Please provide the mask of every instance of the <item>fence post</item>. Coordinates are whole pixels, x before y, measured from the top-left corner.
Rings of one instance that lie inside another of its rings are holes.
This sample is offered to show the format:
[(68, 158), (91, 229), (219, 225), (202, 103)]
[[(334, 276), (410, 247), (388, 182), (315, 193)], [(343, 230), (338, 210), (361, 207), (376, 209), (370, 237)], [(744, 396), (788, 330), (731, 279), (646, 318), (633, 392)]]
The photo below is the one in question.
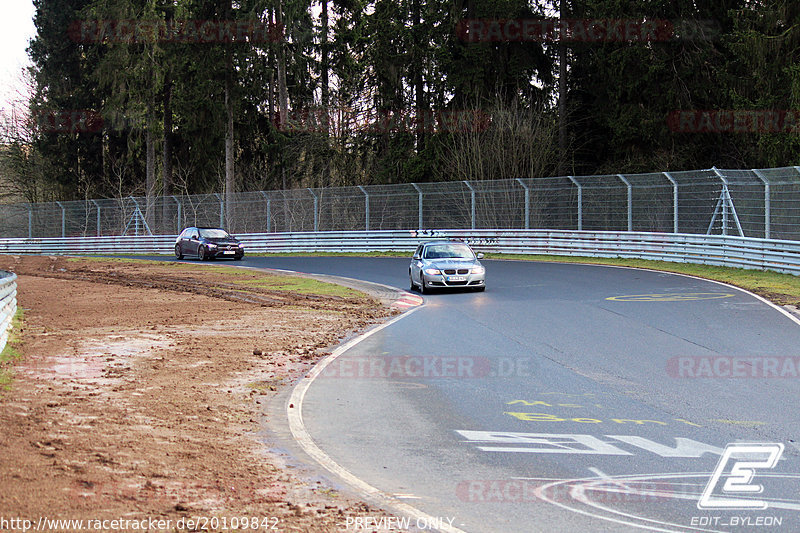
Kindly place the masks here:
[(474, 189), (472, 185), (468, 181), (464, 180), (463, 183), (469, 188), (471, 195), (471, 229), (475, 230), (476, 224), (476, 194)]
[(219, 216), (219, 227), (221, 228), (225, 228), (224, 219), (224, 201), (219, 193), (215, 193), (214, 195), (216, 196), (219, 202), (220, 207)]
[(671, 176), (669, 172), (662, 172), (663, 175), (672, 183), (673, 187), (673, 233), (678, 233), (679, 228), (678, 205), (678, 185), (676, 181)]
[(182, 229), (182, 205), (179, 199), (175, 196), (171, 194), (171, 198), (176, 201), (177, 207), (177, 213), (176, 230), (176, 234), (180, 234)]
[(583, 186), (572, 176), (568, 176), (572, 183), (576, 185), (578, 192), (578, 210), (577, 214), (578, 218), (578, 231), (581, 231), (583, 228), (583, 220), (582, 197), (582, 192)]
[(318, 231), (319, 216), (318, 207), (318, 196), (311, 188), (307, 188), (307, 189), (313, 197), (314, 203), (314, 232)]
[(632, 187), (630, 182), (621, 174), (616, 174), (627, 187), (627, 217), (628, 221), (627, 226), (627, 231), (631, 232), (633, 231), (632, 216)]
[(265, 191), (260, 191), (261, 195), (266, 199), (266, 233), (270, 233), (271, 219), (271, 199)]
[(101, 236), (101, 214), (100, 210), (101, 210), (100, 206), (96, 200), (92, 199), (91, 201), (95, 206), (97, 210), (96, 221), (96, 236)]
[(33, 209), (32, 204), (28, 204), (28, 239), (32, 239), (32, 235), (33, 215)]
[(65, 236), (65, 209), (63, 205), (60, 201), (56, 201), (55, 203), (61, 208), (61, 237), (64, 238)]
[(418, 193), (418, 229), (423, 229), (423, 193), (420, 187), (415, 183), (410, 183), (415, 189)]
[(525, 215), (524, 229), (530, 229), (530, 191), (528, 186), (523, 182), (521, 178), (516, 178), (516, 181), (523, 187), (524, 191), (524, 217)]
[(358, 187), (362, 192), (365, 196), (365, 231), (369, 231), (370, 213), (370, 201), (369, 194), (366, 190), (364, 186), (359, 185)]
[(771, 204), (770, 195), (770, 183), (760, 171), (756, 169), (752, 169), (752, 171), (764, 184), (764, 203), (765, 211), (764, 215), (765, 219), (765, 229), (764, 231), (765, 239), (770, 239)]

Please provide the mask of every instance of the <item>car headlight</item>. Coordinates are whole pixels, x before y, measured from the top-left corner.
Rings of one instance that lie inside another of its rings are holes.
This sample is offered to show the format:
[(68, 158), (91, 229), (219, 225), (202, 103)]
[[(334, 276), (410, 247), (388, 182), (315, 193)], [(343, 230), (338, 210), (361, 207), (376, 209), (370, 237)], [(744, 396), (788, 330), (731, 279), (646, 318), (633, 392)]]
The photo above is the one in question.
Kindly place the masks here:
[(240, 243), (239, 243), (236, 245), (240, 248), (244, 248), (244, 244)]
[(206, 245), (208, 246), (206, 247), (212, 248), (216, 248), (217, 246), (216, 244), (210, 243)]
[(442, 272), (438, 269), (434, 268), (427, 268), (429, 269), (425, 269), (425, 273), (429, 275), (440, 275), (441, 273)]
[(476, 266), (471, 269), (471, 273), (474, 274), (484, 274), (485, 272), (485, 267), (481, 266)]

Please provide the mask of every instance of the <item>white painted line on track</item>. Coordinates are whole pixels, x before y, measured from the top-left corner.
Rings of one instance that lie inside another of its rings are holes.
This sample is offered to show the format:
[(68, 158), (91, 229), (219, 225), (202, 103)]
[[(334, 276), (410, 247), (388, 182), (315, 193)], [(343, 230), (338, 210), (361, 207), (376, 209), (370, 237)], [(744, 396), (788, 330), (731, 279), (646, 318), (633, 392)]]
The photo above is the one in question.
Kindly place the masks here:
[[(337, 358), (364, 340), (404, 318), (422, 307), (418, 306), (371, 330), (351, 340), (335, 349), (330, 355), (320, 361), (297, 385), (293, 390), (288, 400), (287, 407), (287, 416), (291, 433), (295, 439), (305, 452), (326, 469), (337, 476), (359, 492), (379, 502), (383, 505), (418, 520), (424, 520), (429, 523), (436, 523), (436, 518), (406, 503), (399, 501), (398, 497), (382, 491), (359, 478), (337, 463), (329, 456), (313, 441), (304, 424), (302, 411), (303, 401), (308, 390), (316, 378)], [(466, 533), (455, 527), (442, 524), (439, 530), (448, 533)]]

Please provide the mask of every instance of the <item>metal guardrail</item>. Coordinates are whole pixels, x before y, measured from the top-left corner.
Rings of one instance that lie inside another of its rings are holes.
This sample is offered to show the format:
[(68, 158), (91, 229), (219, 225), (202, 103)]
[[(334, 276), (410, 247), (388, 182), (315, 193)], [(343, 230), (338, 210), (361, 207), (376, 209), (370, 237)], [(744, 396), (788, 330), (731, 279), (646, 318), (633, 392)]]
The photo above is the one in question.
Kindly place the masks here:
[[(636, 258), (775, 271), (800, 275), (800, 242), (732, 236), (640, 232), (603, 232), (556, 230), (455, 230), (423, 230), (336, 232), (258, 233), (239, 235), (248, 252), (354, 252), (395, 251), (411, 253), (420, 241), (436, 238), (455, 238), (464, 240), (480, 251), (502, 253), (583, 256), (613, 258)], [(0, 239), (0, 253), (25, 254), (172, 254), (176, 236), (118, 236), (106, 237), (36, 239)]]
[(17, 309), (16, 295), (17, 295), (16, 275), (5, 271), (0, 271), (0, 352), (2, 352), (7, 343), (12, 324), (13, 318)]

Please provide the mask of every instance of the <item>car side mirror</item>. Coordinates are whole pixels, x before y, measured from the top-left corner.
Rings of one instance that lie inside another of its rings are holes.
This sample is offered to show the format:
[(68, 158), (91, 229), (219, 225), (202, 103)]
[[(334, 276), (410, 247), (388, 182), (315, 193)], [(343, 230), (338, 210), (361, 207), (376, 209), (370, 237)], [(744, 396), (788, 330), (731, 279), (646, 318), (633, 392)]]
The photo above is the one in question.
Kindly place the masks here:
[(483, 259), (484, 257), (484, 253), (480, 252), (479, 251), (476, 255), (477, 259)]
[(420, 260), (421, 258), (419, 254), (414, 254), (412, 258), (414, 260)]

